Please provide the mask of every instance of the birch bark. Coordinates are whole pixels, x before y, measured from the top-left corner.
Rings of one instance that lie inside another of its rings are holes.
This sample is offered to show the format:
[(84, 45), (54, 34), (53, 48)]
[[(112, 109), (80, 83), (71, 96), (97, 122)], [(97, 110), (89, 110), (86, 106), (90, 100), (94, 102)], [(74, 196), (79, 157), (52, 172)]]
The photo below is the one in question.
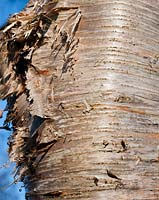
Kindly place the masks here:
[[(14, 68), (12, 64), (8, 65), (6, 69), (14, 70), (14, 81), (18, 85), (8, 93), (3, 89), (2, 97), (7, 96), (11, 110), (19, 116), (9, 115), (15, 129), (10, 145), (11, 158), (16, 161), (19, 168), (18, 172), (28, 188), (27, 198), (35, 200), (56, 199), (72, 199), (129, 200), (159, 200), (159, 110), (159, 94), (158, 90), (159, 72), (159, 0), (139, 0), (135, 1), (129, 0), (64, 0), (58, 2), (40, 2), (29, 8), (23, 13), (32, 12), (29, 23), (32, 29), (25, 23), (24, 33), (28, 34), (22, 42), (22, 46), (17, 47), (19, 59)], [(16, 54), (10, 55), (11, 63), (15, 63)], [(4, 80), (3, 74), (3, 87), (7, 87), (8, 81)], [(19, 154), (15, 151), (18, 147), (22, 147)], [(23, 88), (20, 92), (18, 87), (20, 82)], [(10, 94), (15, 102), (9, 102)], [(13, 88), (12, 75), (9, 82)], [(14, 42), (18, 40), (18, 35), (16, 31), (16, 38)], [(19, 51), (24, 54), (19, 57)], [(11, 51), (8, 44), (7, 51)], [(20, 57), (23, 63), (19, 63)], [(22, 35), (22, 30), (18, 29)], [(18, 143), (21, 138), (22, 142)], [(3, 67), (3, 71), (7, 70)]]

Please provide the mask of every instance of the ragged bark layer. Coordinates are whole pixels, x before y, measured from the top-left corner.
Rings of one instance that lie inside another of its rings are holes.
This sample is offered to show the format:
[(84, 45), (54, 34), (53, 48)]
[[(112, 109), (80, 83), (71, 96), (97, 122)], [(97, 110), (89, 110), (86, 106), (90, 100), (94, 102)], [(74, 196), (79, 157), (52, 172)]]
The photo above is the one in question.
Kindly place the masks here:
[(41, 1), (28, 5), (29, 15), (27, 10), (20, 15), (10, 20), (10, 24), (3, 30), (3, 43), (1, 43), (1, 98), (7, 98), (9, 113), (7, 121), (12, 121), (15, 130), (10, 140), (10, 153), (11, 159), (17, 162), (17, 173), (24, 181), (28, 189), (26, 196), (29, 199), (39, 200), (50, 199), (107, 199), (111, 200), (118, 199), (126, 200), (130, 199), (155, 200), (159, 199), (159, 136), (158, 132), (159, 122), (158, 102), (159, 98), (158, 90), (159, 72), (158, 54), (159, 50), (158, 42), (159, 38), (159, 0), (140, 0), (136, 1), (126, 0), (111, 1), (107, 0), (78, 0), (68, 0), (62, 1)]
[[(51, 117), (54, 110), (54, 80), (56, 77), (54, 71), (56, 70), (53, 65), (53, 61), (42, 63), (38, 57), (40, 51), (41, 58), (45, 57), (47, 53), (47, 48), (51, 49), (49, 56), (54, 60), (62, 47), (65, 48), (65, 56), (63, 64), (63, 71), (67, 72), (67, 68), (73, 65), (72, 56), (76, 50), (78, 42), (74, 37), (80, 18), (80, 12), (77, 7), (68, 8), (62, 7), (55, 8), (57, 1), (50, 2), (44, 4), (41, 2), (28, 5), (29, 12), (26, 10), (10, 18), (8, 24), (1, 31), (1, 71), (1, 89), (1, 98), (7, 98), (9, 112), (5, 124), (5, 128), (8, 123), (12, 122), (14, 132), (11, 136), (9, 141), (10, 145), (9, 151), (11, 160), (17, 162), (17, 170), (16, 175), (19, 175), (22, 180), (35, 168), (36, 164), (32, 164), (39, 159), (38, 153), (39, 155), (41, 151), (42, 157), (50, 146), (61, 137), (61, 132), (57, 130), (56, 125)], [(56, 20), (59, 14), (59, 13), (65, 10), (69, 12), (64, 21), (61, 27), (57, 27)], [(66, 25), (70, 22), (70, 25)]]

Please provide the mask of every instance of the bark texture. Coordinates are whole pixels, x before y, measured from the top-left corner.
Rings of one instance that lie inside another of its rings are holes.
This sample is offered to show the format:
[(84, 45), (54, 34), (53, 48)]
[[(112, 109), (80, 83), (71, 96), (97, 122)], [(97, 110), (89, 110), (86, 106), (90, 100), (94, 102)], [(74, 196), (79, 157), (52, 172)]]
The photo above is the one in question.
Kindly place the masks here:
[(5, 123), (12, 122), (14, 131), (10, 139), (10, 158), (17, 163), (17, 175), (24, 181), (28, 190), (26, 197), (34, 200), (57, 199), (73, 199), (128, 200), (159, 200), (159, 192), (159, 94), (158, 90), (159, 72), (159, 0), (77, 0), (58, 1), (41, 1), (37, 2), (31, 1), (26, 10), (10, 19), (9, 23), (1, 32), (0, 72), (1, 80), (1, 98), (7, 98), (9, 113)]

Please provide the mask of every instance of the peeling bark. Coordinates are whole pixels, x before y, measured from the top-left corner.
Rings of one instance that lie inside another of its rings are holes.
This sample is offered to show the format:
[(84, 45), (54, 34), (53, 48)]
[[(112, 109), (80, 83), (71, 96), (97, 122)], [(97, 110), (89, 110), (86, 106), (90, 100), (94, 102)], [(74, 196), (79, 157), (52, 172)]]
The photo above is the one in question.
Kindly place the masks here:
[(15, 176), (23, 180), (28, 190), (26, 198), (35, 200), (54, 199), (107, 199), (111, 200), (118, 199), (126, 200), (130, 199), (155, 200), (159, 199), (159, 136), (158, 132), (159, 122), (159, 96), (158, 92), (159, 70), (158, 56), (159, 48), (158, 42), (159, 38), (159, 0), (139, 0), (135, 2), (131, 0), (120, 0), (116, 1), (102, 0), (82, 0), (48, 1), (40, 0), (36, 2), (31, 1), (23, 12), (11, 17), (7, 25), (0, 33), (0, 98), (7, 99), (9, 112), (5, 124), (12, 122), (14, 131), (9, 140), (10, 145), (9, 149), (10, 159), (18, 164)]

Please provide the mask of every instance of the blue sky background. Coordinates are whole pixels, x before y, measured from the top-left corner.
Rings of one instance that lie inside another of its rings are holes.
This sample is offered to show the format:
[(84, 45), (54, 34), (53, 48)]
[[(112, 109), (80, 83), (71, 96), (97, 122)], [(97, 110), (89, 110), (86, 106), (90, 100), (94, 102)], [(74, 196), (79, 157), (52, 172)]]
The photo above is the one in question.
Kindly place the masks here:
[[(13, 181), (13, 174), (14, 164), (9, 162), (7, 150), (8, 148), (7, 142), (8, 138), (11, 133), (7, 131), (0, 129), (0, 200), (25, 200), (25, 191), (22, 183), (14, 184), (10, 185)], [(6, 24), (9, 17), (11, 15), (18, 12), (23, 9), (28, 1), (29, 0), (0, 0), (0, 27), (1, 27)], [(0, 110), (4, 110), (6, 103), (5, 101), (0, 101)], [(3, 117), (0, 121), (0, 126), (2, 126), (5, 118), (6, 116), (6, 112), (4, 112)], [(6, 163), (8, 167), (3, 167)]]
[(6, 22), (9, 16), (10, 15), (18, 12), (23, 9), (28, 1), (29, 0), (0, 0), (0, 26), (4, 25)]

